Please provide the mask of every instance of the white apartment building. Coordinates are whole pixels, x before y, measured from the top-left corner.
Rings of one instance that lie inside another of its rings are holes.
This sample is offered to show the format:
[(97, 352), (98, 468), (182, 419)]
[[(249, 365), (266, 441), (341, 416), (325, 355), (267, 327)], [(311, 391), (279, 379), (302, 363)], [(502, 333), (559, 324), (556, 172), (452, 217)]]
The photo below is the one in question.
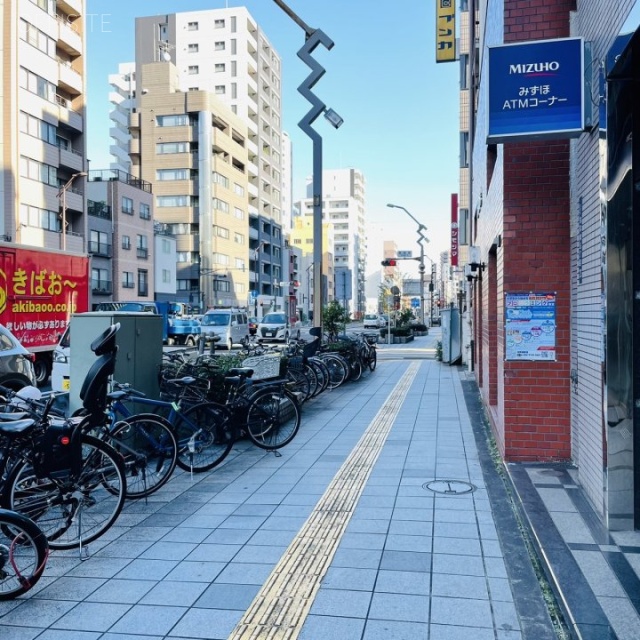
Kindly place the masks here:
[[(5, 241), (77, 252), (85, 252), (86, 226), (84, 184), (82, 173), (86, 170), (85, 113), (85, 3), (81, 0), (4, 0), (0, 5), (2, 20), (2, 48), (3, 86), (0, 98), (0, 154), (4, 163), (0, 181), (0, 202), (3, 224), (0, 235)], [(66, 222), (66, 236), (62, 236), (63, 218)], [(61, 188), (66, 185), (64, 199), (60, 197)]]
[[(345, 277), (350, 279), (346, 284), (348, 305), (350, 314), (363, 314), (366, 309), (365, 285), (366, 247), (365, 218), (365, 180), (363, 174), (355, 169), (323, 170), (323, 221), (329, 224), (331, 229), (332, 245), (324, 249), (333, 255), (333, 267), (336, 274), (335, 284), (342, 289), (335, 292), (337, 299), (344, 300)], [(301, 216), (313, 216), (312, 177), (307, 181), (307, 198), (295, 204)]]
[(130, 62), (118, 64), (118, 73), (108, 75), (111, 88), (109, 95), (109, 100), (112, 106), (109, 116), (112, 123), (109, 134), (114, 143), (110, 146), (110, 152), (114, 159), (110, 164), (110, 169), (124, 172), (131, 173), (132, 165), (129, 155), (129, 144), (131, 137), (129, 130), (129, 116), (135, 110), (136, 89), (135, 62)]
[[(214, 95), (248, 126), (247, 146), (248, 160), (245, 170), (248, 178), (248, 203), (250, 234), (247, 255), (251, 272), (251, 290), (256, 297), (267, 296), (283, 303), (282, 276), (283, 266), (282, 203), (281, 63), (278, 54), (245, 7), (233, 7), (136, 18), (136, 77), (141, 78), (140, 70), (143, 64), (171, 60), (175, 65), (178, 76), (178, 88), (181, 92), (204, 91)], [(144, 94), (145, 86), (138, 86), (137, 96)]]

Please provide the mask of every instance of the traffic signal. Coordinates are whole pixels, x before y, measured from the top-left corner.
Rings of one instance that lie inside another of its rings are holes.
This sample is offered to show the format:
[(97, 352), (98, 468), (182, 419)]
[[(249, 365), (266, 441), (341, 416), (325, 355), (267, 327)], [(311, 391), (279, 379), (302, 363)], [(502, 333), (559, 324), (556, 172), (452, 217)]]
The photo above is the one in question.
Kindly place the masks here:
[(300, 282), (296, 280), (295, 280), (291, 282), (291, 286), (295, 288), (298, 288), (300, 286)]
[(393, 267), (397, 266), (397, 260), (395, 259), (384, 259), (381, 263), (382, 266), (387, 267)]

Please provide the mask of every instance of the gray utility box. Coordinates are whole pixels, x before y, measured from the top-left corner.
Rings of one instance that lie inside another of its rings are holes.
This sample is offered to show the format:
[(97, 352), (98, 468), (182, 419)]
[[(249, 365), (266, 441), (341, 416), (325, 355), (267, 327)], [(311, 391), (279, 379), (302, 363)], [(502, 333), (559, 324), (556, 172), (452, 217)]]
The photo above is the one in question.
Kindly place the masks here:
[(72, 315), (70, 323), (70, 372), (71, 388), (69, 396), (69, 411), (73, 412), (83, 405), (79, 395), (86, 375), (96, 358), (90, 347), (93, 340), (112, 324), (119, 322), (121, 326), (115, 338), (118, 349), (114, 377), (117, 382), (128, 382), (136, 389), (153, 398), (159, 398), (159, 389), (158, 374), (162, 359), (163, 325), (162, 316), (148, 313), (124, 312), (91, 312)]

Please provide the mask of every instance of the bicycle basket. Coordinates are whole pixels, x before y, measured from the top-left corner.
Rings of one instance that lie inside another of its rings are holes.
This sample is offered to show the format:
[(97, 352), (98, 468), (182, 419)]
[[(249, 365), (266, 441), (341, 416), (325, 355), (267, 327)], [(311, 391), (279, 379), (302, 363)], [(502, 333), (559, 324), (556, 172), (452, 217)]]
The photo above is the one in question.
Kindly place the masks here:
[(320, 346), (320, 340), (316, 338), (311, 341), (304, 344), (303, 349), (303, 357), (308, 358), (314, 356), (317, 352)]
[(280, 365), (281, 359), (279, 355), (267, 355), (265, 356), (257, 356), (248, 358), (243, 361), (242, 366), (253, 369), (252, 379), (256, 380), (279, 377), (280, 373)]
[(80, 436), (80, 431), (75, 424), (68, 421), (53, 420), (42, 433), (35, 438), (33, 449), (33, 468), (37, 478), (64, 476), (77, 471), (82, 463), (82, 448)]
[(293, 370), (302, 371), (304, 370), (304, 356), (293, 356), (288, 358), (287, 365), (288, 368)]

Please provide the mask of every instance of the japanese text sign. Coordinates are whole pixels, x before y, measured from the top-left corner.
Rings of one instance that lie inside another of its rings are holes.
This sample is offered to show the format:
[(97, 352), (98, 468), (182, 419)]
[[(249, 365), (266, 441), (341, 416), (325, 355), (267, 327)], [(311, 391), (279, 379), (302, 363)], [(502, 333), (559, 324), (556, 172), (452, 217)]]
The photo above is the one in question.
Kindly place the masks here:
[(487, 142), (492, 143), (526, 139), (563, 138), (578, 136), (585, 128), (585, 116), (584, 43), (581, 38), (568, 38), (503, 45), (489, 48), (489, 93)]
[(556, 293), (507, 293), (505, 301), (505, 360), (521, 360), (552, 361), (556, 360)]
[(436, 25), (437, 29), (436, 40), (436, 62), (448, 62), (455, 61), (456, 57), (455, 44), (455, 0), (436, 0)]

